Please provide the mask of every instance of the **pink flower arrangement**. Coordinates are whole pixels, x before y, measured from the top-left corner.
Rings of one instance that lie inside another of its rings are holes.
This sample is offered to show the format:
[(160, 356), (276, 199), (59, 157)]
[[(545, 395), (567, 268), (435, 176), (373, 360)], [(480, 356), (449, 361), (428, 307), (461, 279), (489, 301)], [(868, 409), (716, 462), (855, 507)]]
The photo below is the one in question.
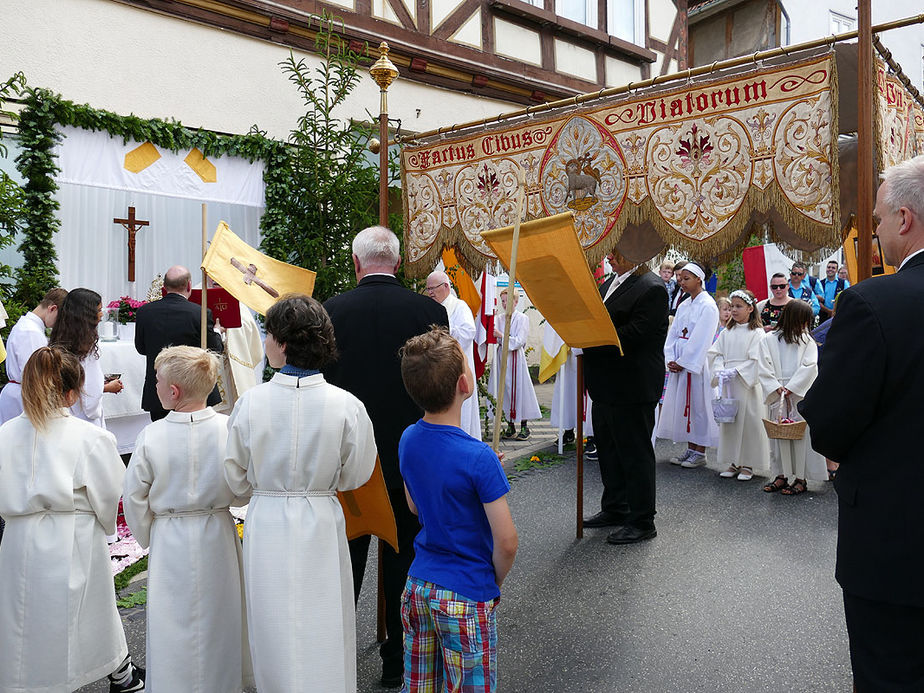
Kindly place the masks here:
[(136, 318), (136, 313), (139, 308), (147, 302), (133, 299), (127, 296), (123, 296), (119, 299), (111, 302), (106, 307), (111, 310), (118, 310), (118, 320), (120, 324), (125, 324), (129, 322), (134, 322)]

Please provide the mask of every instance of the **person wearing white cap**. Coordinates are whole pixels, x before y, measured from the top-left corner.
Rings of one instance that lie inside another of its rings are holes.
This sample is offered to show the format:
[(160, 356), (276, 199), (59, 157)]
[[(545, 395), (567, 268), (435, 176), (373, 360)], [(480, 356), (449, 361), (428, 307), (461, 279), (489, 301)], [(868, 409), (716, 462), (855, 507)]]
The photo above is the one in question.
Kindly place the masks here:
[(680, 286), (691, 297), (679, 306), (665, 343), (664, 352), (669, 375), (656, 436), (688, 444), (688, 450), (682, 455), (670, 460), (688, 469), (706, 465), (705, 447), (717, 445), (718, 429), (712, 415), (709, 401), (713, 396), (707, 364), (707, 352), (713, 341), (719, 320), (719, 311), (713, 298), (703, 288), (709, 274), (702, 264), (690, 261), (681, 269)]

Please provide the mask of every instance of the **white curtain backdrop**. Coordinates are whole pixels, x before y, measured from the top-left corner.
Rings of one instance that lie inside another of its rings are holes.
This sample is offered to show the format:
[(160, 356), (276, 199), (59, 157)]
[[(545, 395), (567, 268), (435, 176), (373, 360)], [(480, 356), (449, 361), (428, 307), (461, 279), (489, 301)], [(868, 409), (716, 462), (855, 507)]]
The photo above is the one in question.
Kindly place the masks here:
[[(59, 193), (61, 227), (55, 238), (60, 280), (63, 287), (69, 289), (81, 286), (95, 290), (103, 296), (104, 306), (110, 301), (129, 294), (127, 232), (121, 225), (112, 223), (114, 218), (126, 218), (128, 206), (135, 206), (138, 219), (150, 221), (150, 225), (142, 228), (136, 235), (136, 298), (144, 299), (154, 277), (174, 264), (186, 265), (193, 273), (193, 283), (198, 281), (196, 271), (201, 261), (201, 205), (198, 201), (80, 185), (60, 184)], [(207, 209), (207, 231), (210, 239), (220, 220), (226, 221), (235, 233), (255, 248), (260, 242), (259, 223), (264, 208), (209, 202)]]
[[(174, 264), (186, 265), (193, 273), (195, 282), (201, 258), (202, 202), (207, 202), (207, 237), (211, 238), (220, 220), (226, 221), (237, 235), (256, 248), (260, 243), (259, 222), (263, 212), (262, 164), (232, 157), (210, 158), (218, 172), (216, 183), (202, 183), (182, 161), (186, 153), (174, 154), (160, 149), (161, 159), (140, 174), (125, 173), (120, 167), (126, 153), (140, 143), (111, 138), (108, 134), (65, 128), (66, 137), (57, 150), (62, 172), (57, 176), (60, 228), (54, 239), (61, 285), (69, 289), (81, 286), (95, 290), (103, 296), (103, 305), (126, 294), (144, 300), (153, 279)], [(129, 205), (135, 207), (137, 219), (150, 221), (136, 235), (136, 280), (133, 292), (128, 281), (128, 233), (122, 225), (113, 222), (113, 218), (127, 218)]]

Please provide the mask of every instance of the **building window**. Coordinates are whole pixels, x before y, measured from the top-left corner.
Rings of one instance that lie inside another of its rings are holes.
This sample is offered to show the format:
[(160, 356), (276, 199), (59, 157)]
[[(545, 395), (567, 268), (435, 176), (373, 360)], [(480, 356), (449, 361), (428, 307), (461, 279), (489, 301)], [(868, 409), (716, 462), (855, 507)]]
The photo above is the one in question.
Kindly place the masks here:
[(611, 35), (637, 45), (644, 45), (645, 5), (645, 0), (607, 0), (607, 31)]
[(830, 30), (832, 34), (839, 34), (848, 32), (856, 29), (856, 19), (833, 11), (830, 11)]
[(557, 15), (588, 26), (596, 29), (598, 24), (597, 0), (556, 0), (555, 6)]
[(544, 0), (525, 0), (527, 3), (536, 7), (543, 8), (545, 7)]

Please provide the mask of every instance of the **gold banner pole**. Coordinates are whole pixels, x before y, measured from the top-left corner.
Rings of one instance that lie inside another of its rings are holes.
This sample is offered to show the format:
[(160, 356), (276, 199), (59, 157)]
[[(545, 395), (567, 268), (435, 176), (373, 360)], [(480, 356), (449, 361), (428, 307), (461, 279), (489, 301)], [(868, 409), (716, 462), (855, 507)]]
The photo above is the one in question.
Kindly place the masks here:
[[(380, 57), (370, 68), (370, 74), (380, 88), (379, 141), (379, 217), (380, 226), (388, 227), (388, 119), (387, 90), (399, 74), (397, 69), (388, 58), (389, 46), (383, 41), (380, 45)], [(385, 542), (379, 539), (378, 544), (378, 579), (377, 602), (377, 640), (383, 643), (387, 636), (385, 622), (385, 605), (382, 558)], [(370, 143), (370, 149), (375, 152), (375, 141)]]
[[(521, 220), (525, 198), (525, 172), (519, 167), (516, 212), (512, 242), (511, 258), (508, 276), (508, 285), (505, 318), (505, 326), (499, 372), (497, 383), (493, 438), (492, 448), (499, 454), (500, 425), (498, 421), (502, 422), (505, 385), (509, 347), (509, 335), (512, 316), (516, 303), (516, 267)], [(515, 428), (516, 422), (512, 422)]]
[(873, 177), (875, 165), (873, 158), (873, 83), (874, 79), (872, 35), (871, 28), (871, 0), (858, 0), (858, 139), (857, 234), (857, 280), (861, 281), (872, 276), (872, 227)]

